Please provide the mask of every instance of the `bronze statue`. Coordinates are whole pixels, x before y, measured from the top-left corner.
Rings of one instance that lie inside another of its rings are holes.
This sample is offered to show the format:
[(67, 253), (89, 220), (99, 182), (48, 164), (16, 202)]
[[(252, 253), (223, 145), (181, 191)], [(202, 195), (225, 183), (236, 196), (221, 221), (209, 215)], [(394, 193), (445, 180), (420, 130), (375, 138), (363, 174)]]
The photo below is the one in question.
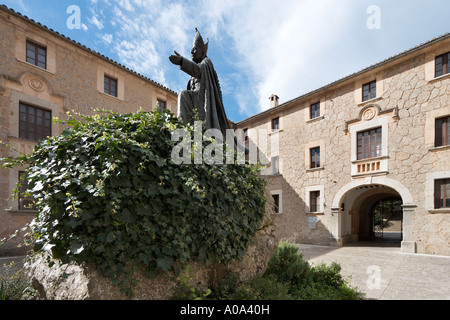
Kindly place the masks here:
[(171, 55), (169, 58), (172, 63), (180, 66), (180, 69), (191, 76), (187, 86), (187, 90), (181, 92), (178, 97), (178, 116), (186, 123), (192, 124), (197, 119), (205, 122), (206, 129), (219, 129), (224, 135), (226, 130), (231, 128), (225, 112), (219, 81), (212, 62), (207, 56), (209, 38), (205, 44), (199, 32), (196, 27), (196, 31), (191, 52), (192, 56), (192, 61), (183, 57), (175, 51), (175, 55)]

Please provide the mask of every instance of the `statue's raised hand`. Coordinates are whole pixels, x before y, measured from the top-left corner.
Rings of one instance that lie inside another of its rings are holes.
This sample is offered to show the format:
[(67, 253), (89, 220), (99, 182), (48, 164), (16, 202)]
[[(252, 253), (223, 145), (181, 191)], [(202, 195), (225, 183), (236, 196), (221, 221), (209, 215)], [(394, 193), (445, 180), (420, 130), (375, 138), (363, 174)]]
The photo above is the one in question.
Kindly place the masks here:
[(183, 59), (181, 55), (175, 51), (174, 50), (175, 55), (173, 55), (169, 56), (169, 60), (174, 64), (177, 65), (181, 65), (182, 61), (182, 59)]

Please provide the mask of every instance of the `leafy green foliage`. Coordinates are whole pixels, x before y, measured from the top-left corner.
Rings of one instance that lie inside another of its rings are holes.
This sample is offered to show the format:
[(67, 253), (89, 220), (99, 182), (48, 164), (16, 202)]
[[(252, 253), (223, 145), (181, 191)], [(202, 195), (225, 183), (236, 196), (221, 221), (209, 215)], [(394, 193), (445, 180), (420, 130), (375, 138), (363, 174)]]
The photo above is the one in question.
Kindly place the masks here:
[[(333, 262), (330, 266), (323, 264), (316, 266), (311, 266), (308, 262), (303, 259), (303, 255), (298, 251), (298, 247), (288, 242), (282, 241), (278, 246), (274, 254), (269, 262), (268, 267), (263, 275), (258, 275), (248, 281), (242, 282), (239, 281), (239, 274), (234, 273), (230, 274), (215, 284), (212, 284), (211, 291), (205, 299), (218, 300), (359, 300), (363, 299), (363, 295), (350, 285), (340, 274), (341, 268), (338, 264)], [(189, 295), (185, 294), (182, 299), (190, 299)], [(183, 290), (187, 291), (186, 286)]]
[(171, 131), (184, 128), (193, 134), (193, 128), (182, 123), (170, 113), (156, 111), (122, 115), (111, 112), (105, 115), (74, 117), (65, 122), (69, 127), (59, 135), (39, 142), (29, 160), (31, 164), (27, 170), (30, 189), (39, 211), (34, 224), (35, 250), (51, 248), (52, 256), (66, 263), (71, 261), (93, 263), (99, 271), (113, 279), (113, 283), (120, 285), (128, 295), (134, 282), (132, 275), (137, 268), (144, 269), (151, 278), (163, 272), (173, 271), (177, 276), (184, 264), (196, 260), (207, 266), (217, 262), (226, 263), (243, 256), (265, 213), (264, 180), (258, 176), (258, 167), (250, 165), (208, 165), (204, 164), (176, 165), (171, 160), (171, 150), (177, 142), (171, 140)]
[(308, 276), (310, 269), (308, 262), (303, 259), (303, 255), (298, 252), (298, 248), (294, 245), (287, 242), (282, 241), (278, 246), (267, 267), (266, 274), (272, 274), (276, 276), (282, 282), (295, 283), (303, 278)]
[(25, 275), (24, 271), (20, 269), (14, 272), (14, 261), (9, 264), (5, 264), (1, 267), (0, 278), (0, 300), (21, 300), (31, 298), (34, 296), (34, 290)]
[(277, 275), (278, 281), (289, 284), (289, 293), (294, 299), (307, 300), (357, 300), (362, 298), (361, 294), (354, 288), (351, 287), (347, 281), (340, 273), (341, 269), (340, 265), (334, 262), (329, 266), (322, 263), (317, 266), (310, 266), (308, 262), (303, 260), (303, 256), (295, 245), (287, 242), (281, 242), (270, 261), (265, 275)]
[(208, 297), (208, 299), (215, 300), (288, 300), (292, 299), (288, 292), (288, 285), (279, 281), (274, 275), (258, 275), (248, 281), (239, 284), (239, 274), (230, 274), (230, 275), (221, 280), (212, 288), (211, 293)]

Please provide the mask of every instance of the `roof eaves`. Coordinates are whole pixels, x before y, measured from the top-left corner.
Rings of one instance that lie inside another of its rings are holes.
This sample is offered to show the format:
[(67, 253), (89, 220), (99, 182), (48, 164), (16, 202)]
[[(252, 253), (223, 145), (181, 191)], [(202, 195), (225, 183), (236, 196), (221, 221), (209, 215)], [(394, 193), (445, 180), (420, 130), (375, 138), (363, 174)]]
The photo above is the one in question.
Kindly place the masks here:
[(285, 102), (274, 108), (268, 109), (248, 118), (241, 121), (236, 124), (238, 126), (247, 122), (280, 110), (285, 108), (291, 104), (302, 99), (339, 84), (364, 73), (399, 59), (405, 56), (416, 52), (422, 49), (440, 41), (450, 38), (450, 32), (443, 35), (421, 44), (410, 49), (402, 52), (398, 54), (363, 69), (338, 80), (300, 96)]
[(118, 67), (158, 87), (173, 94), (177, 95), (176, 92), (149, 78), (121, 64), (109, 58), (102, 54), (91, 49), (72, 39), (61, 34), (57, 31), (31, 19), (24, 15), (2, 4), (0, 6), (0, 10), (2, 10), (38, 27), (39, 28), (51, 34), (72, 44), (96, 56), (109, 63), (113, 64)]

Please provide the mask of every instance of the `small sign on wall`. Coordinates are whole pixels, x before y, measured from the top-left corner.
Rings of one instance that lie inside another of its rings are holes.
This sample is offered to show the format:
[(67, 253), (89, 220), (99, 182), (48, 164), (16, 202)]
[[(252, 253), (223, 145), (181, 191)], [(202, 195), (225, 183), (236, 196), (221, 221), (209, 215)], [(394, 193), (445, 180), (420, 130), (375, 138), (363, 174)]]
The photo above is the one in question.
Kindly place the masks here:
[(318, 217), (314, 216), (309, 216), (308, 219), (308, 228), (312, 229), (316, 229), (317, 227), (317, 223), (321, 220)]

